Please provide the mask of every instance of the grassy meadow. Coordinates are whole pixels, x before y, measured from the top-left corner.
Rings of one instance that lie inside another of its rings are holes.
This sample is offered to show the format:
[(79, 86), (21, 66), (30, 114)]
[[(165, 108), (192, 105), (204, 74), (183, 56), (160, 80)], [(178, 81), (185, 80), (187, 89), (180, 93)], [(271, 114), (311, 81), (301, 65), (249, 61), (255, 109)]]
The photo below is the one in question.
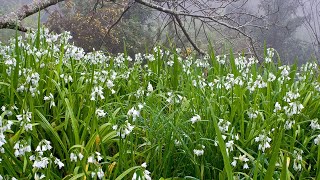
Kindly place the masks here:
[(320, 88), (318, 63), (310, 62), (299, 67), (295, 65), (282, 65), (278, 55), (273, 48), (265, 49), (265, 58), (260, 63), (254, 58), (236, 55), (231, 52), (226, 55), (217, 55), (211, 49), (205, 57), (183, 56), (179, 49), (166, 49), (158, 47), (144, 54), (137, 53), (134, 58), (127, 56), (125, 52), (116, 56), (110, 56), (105, 53), (97, 51), (88, 53), (69, 43), (70, 33), (56, 34), (49, 33), (47, 29), (41, 28), (36, 32), (29, 33), (23, 38), (18, 36), (10, 41), (10, 45), (0, 45), (0, 52), (0, 179), (64, 179), (68, 180), (83, 179), (130, 179), (135, 180), (164, 179), (188, 179), (192, 180), (221, 179), (320, 179)]

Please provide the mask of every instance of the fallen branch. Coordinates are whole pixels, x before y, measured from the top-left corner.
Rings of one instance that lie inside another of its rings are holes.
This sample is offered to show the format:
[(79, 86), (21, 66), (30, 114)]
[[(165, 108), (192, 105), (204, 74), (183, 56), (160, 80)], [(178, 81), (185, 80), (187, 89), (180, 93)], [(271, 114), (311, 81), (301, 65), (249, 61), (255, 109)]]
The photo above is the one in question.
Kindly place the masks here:
[(65, 0), (37, 0), (32, 3), (21, 7), (15, 11), (12, 12), (8, 14), (4, 15), (0, 17), (0, 29), (16, 29), (16, 28), (20, 31), (26, 32), (31, 28), (24, 27), (22, 24), (22, 20), (38, 12), (40, 12), (39, 11), (63, 1)]

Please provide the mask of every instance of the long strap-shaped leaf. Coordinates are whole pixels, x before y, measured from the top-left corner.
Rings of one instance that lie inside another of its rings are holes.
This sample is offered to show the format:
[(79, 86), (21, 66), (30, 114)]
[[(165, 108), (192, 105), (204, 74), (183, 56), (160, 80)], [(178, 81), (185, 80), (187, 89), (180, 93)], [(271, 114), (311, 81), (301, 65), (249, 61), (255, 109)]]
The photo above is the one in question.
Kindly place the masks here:
[[(272, 180), (272, 179), (276, 165), (277, 161), (279, 157), (279, 152), (282, 138), (283, 132), (283, 126), (281, 126), (281, 129), (279, 133), (278, 134), (278, 138), (274, 145), (274, 147), (272, 151), (272, 155), (269, 165), (267, 169), (266, 175), (264, 179), (265, 180)], [(276, 135), (275, 137), (277, 137)]]
[(43, 127), (51, 132), (56, 140), (57, 141), (58, 141), (65, 154), (69, 154), (68, 153), (67, 149), (64, 144), (60, 138), (58, 134), (51, 125), (45, 117), (39, 110), (35, 109), (35, 111), (39, 118), (40, 118), (42, 122), (40, 123)]
[[(224, 163), (224, 167), (226, 171), (228, 179), (231, 180), (233, 179), (233, 174), (231, 166), (227, 152), (226, 146), (224, 140), (223, 140), (221, 132), (218, 126), (217, 119), (216, 114), (215, 116), (214, 110), (211, 104), (209, 99), (204, 95), (207, 101), (210, 106), (210, 110), (213, 121), (214, 128), (216, 133), (219, 145), (220, 150), (222, 154)], [(205, 93), (203, 92), (202, 92), (203, 94)]]
[(141, 168), (141, 166), (136, 166), (132, 167), (123, 172), (122, 174), (118, 176), (115, 180), (121, 180), (126, 176), (132, 171), (136, 169)]
[(72, 128), (73, 130), (75, 140), (75, 144), (79, 144), (80, 143), (79, 140), (79, 136), (78, 125), (77, 121), (75, 117), (72, 109), (68, 98), (65, 98), (65, 102), (66, 102), (67, 109), (70, 115)]

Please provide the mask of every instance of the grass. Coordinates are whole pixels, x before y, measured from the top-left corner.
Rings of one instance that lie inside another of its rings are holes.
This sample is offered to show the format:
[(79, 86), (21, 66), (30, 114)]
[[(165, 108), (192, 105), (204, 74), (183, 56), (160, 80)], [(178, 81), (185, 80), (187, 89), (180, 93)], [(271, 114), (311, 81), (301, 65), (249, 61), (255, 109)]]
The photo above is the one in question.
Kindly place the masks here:
[(140, 179), (206, 179), (320, 179), (320, 130), (319, 119), (320, 94), (319, 71), (317, 63), (311, 62), (299, 67), (295, 65), (282, 65), (273, 61), (282, 61), (274, 57), (274, 49), (265, 49), (265, 61), (260, 64), (253, 58), (241, 56), (225, 55), (216, 56), (212, 50), (204, 57), (189, 56), (184, 58), (178, 49), (166, 49), (156, 48), (149, 53), (129, 57), (124, 53), (113, 57), (98, 51), (85, 54), (83, 50), (68, 43), (70, 36), (67, 32), (62, 34), (50, 34), (45, 28), (39, 28), (38, 32), (30, 33), (24, 38), (16, 37), (9, 46), (0, 46), (0, 104), (1, 108), (0, 129), (0, 176), (5, 179)]

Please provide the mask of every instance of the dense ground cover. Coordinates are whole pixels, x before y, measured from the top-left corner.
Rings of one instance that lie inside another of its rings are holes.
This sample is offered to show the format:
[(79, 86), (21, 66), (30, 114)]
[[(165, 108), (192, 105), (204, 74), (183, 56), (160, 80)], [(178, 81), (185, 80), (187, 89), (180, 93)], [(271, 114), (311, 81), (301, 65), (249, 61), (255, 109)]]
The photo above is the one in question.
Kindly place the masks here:
[(17, 37), (11, 41), (10, 46), (0, 46), (0, 105), (1, 109), (0, 124), (0, 179), (152, 179), (180, 178), (189, 179), (261, 179), (320, 178), (320, 131), (319, 118), (320, 94), (319, 69), (316, 63), (307, 63), (301, 67), (284, 65), (272, 62), (277, 59), (273, 49), (266, 50), (264, 62), (259, 65), (256, 59), (242, 56), (233, 57), (233, 55), (217, 56), (211, 50), (204, 58), (181, 57), (178, 49), (170, 50), (155, 48), (152, 52), (144, 54), (136, 54), (134, 61), (124, 53), (117, 56), (109, 56), (101, 52), (84, 53), (82, 49), (69, 44), (70, 34), (49, 34), (45, 28), (35, 34), (27, 34), (25, 38)]

